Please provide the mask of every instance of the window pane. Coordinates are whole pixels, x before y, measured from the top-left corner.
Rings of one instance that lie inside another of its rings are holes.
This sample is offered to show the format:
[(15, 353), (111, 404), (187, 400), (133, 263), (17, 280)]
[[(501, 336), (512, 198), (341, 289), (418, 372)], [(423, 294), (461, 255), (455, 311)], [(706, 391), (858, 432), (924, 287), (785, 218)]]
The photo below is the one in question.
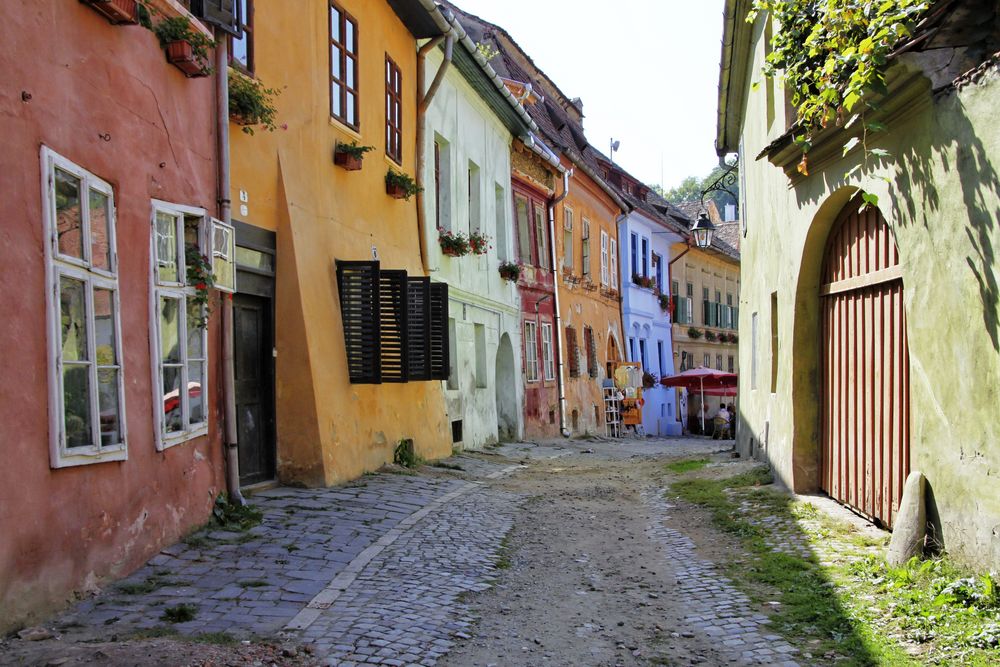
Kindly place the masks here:
[(66, 437), (66, 444), (67, 448), (82, 447), (92, 446), (91, 417), (91, 395), (90, 390), (89, 367), (85, 365), (73, 364), (66, 364), (63, 369), (64, 417), (64, 425)]
[(57, 168), (55, 172), (55, 199), (56, 203), (58, 250), (60, 254), (83, 259), (83, 238), (80, 194), (81, 184), (80, 179), (68, 173)]
[(343, 79), (341, 64), (341, 51), (335, 46), (331, 46), (331, 73), (333, 77), (339, 80)]
[(200, 232), (203, 219), (199, 217), (185, 217), (184, 222), (184, 245), (185, 251), (190, 249), (197, 250), (200, 254), (202, 248)]
[(188, 343), (188, 357), (192, 359), (199, 359), (204, 358), (204, 329), (200, 326), (204, 321), (204, 307), (196, 302), (193, 297), (189, 297), (187, 301), (188, 323), (187, 329)]
[(331, 87), (332, 114), (336, 117), (343, 117), (342, 101), (341, 96), (341, 85), (334, 83)]
[(239, 39), (235, 38), (232, 39), (232, 59), (247, 67), (249, 63), (248, 54), (248, 33), (244, 32), (243, 37)]
[(178, 299), (170, 298), (160, 298), (160, 342), (161, 360), (165, 363), (176, 363), (180, 361), (180, 342), (181, 338), (180, 303)]
[(338, 9), (332, 6), (330, 8), (330, 29), (331, 39), (335, 41), (341, 41), (341, 34), (340, 30), (341, 20), (341, 15)]
[(112, 368), (103, 368), (98, 370), (101, 446), (112, 446), (121, 443), (122, 439), (121, 435), (120, 414), (118, 399), (118, 380), (119, 370)]
[(163, 371), (163, 397), (164, 425), (166, 433), (181, 431), (184, 427), (182, 421), (182, 411), (180, 391), (181, 375), (181, 368), (176, 366), (164, 366)]
[(345, 68), (346, 86), (350, 89), (356, 89), (355, 72), (355, 60), (350, 57), (346, 57)]
[(81, 281), (61, 276), (60, 281), (60, 304), (62, 343), (62, 357), (64, 361), (89, 361), (88, 344), (88, 335), (86, 327), (86, 285)]
[(346, 48), (349, 53), (356, 53), (355, 38), (355, 27), (352, 21), (347, 20), (345, 23), (345, 44)]
[(163, 212), (156, 212), (156, 231), (157, 276), (160, 281), (169, 282), (178, 282), (178, 276), (176, 227), (177, 221), (174, 216)]
[(93, 289), (95, 324), (96, 360), (100, 366), (110, 366), (117, 365), (115, 346), (115, 319), (113, 292), (105, 289)]
[(197, 424), (205, 421), (205, 399), (203, 391), (204, 381), (203, 383), (205, 364), (200, 362), (189, 364), (189, 378), (188, 389), (190, 417), (190, 424)]
[(95, 190), (91, 190), (89, 204), (90, 233), (92, 248), (91, 262), (94, 267), (110, 270), (110, 245), (111, 211), (110, 198), (105, 194)]
[(353, 93), (348, 92), (346, 106), (346, 119), (349, 124), (353, 125), (356, 123), (355, 104), (355, 97)]
[(273, 256), (256, 250), (237, 246), (235, 251), (236, 263), (241, 266), (266, 271), (273, 271)]

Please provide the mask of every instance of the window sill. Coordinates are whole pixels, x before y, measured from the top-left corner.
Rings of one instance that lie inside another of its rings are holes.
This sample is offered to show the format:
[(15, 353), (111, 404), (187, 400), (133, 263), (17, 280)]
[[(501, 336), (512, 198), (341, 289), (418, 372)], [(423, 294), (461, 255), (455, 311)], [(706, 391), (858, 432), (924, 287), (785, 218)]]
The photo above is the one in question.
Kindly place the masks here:
[(50, 468), (57, 469), (110, 462), (118, 462), (127, 460), (127, 448), (124, 444), (116, 448), (99, 451), (92, 451), (87, 453), (77, 452), (72, 453), (63, 451), (53, 452)]
[(179, 433), (175, 433), (167, 437), (161, 436), (157, 444), (157, 451), (163, 452), (176, 446), (207, 435), (209, 430), (207, 424), (195, 430)]
[(358, 128), (354, 128), (348, 125), (344, 122), (330, 115), (329, 120), (330, 126), (337, 130), (342, 132), (361, 143), (363, 143), (363, 138)]

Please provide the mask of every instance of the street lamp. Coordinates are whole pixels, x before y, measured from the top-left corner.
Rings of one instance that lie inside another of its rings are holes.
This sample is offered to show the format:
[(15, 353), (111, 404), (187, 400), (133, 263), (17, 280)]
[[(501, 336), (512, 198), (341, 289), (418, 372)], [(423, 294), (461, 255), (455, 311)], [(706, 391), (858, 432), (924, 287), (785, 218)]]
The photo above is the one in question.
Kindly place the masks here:
[(711, 246), (715, 228), (714, 224), (710, 220), (704, 210), (690, 229), (698, 248), (705, 249)]

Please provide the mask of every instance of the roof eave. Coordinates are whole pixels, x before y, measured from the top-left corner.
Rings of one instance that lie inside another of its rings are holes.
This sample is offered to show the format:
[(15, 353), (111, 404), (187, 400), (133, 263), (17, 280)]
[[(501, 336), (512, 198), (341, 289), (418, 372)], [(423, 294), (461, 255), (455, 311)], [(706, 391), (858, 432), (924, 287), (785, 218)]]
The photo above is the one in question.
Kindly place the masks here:
[(744, 80), (749, 60), (747, 52), (750, 46), (749, 31), (752, 27), (739, 17), (746, 15), (746, 0), (726, 0), (723, 15), (724, 28), (722, 44), (718, 98), (716, 150), (720, 156), (736, 151), (739, 143), (738, 131), (746, 100)]

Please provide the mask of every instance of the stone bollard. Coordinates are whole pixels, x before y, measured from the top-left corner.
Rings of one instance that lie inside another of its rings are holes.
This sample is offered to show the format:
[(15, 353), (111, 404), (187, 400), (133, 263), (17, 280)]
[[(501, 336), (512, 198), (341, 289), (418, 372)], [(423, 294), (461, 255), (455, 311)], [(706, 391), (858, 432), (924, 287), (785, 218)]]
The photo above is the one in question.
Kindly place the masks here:
[(914, 556), (922, 555), (926, 532), (926, 516), (925, 493), (926, 480), (922, 473), (913, 470), (907, 477), (900, 506), (896, 518), (887, 553), (887, 561), (890, 566), (897, 567), (902, 566)]

